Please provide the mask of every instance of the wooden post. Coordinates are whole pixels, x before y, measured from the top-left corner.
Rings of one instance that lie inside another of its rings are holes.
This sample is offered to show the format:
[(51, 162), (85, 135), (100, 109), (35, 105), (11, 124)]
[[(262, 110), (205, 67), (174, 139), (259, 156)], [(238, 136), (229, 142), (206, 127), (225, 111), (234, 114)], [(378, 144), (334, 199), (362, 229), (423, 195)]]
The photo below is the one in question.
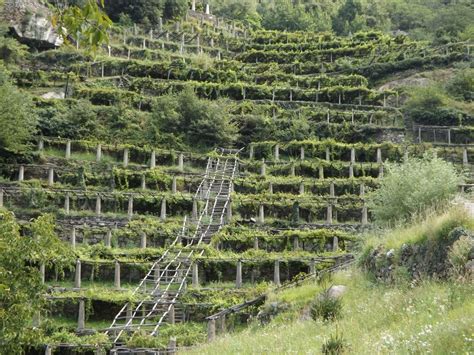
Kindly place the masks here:
[(117, 291), (118, 290), (121, 288), (121, 275), (120, 264), (118, 260), (116, 260), (114, 266), (114, 287)]
[(280, 262), (279, 260), (275, 260), (274, 267), (274, 283), (276, 286), (280, 286), (281, 285), (280, 278)]
[(146, 249), (147, 247), (147, 236), (145, 232), (143, 232), (141, 233), (140, 248), (142, 249)]
[(85, 302), (82, 298), (80, 301), (79, 299), (78, 313), (78, 317), (77, 330), (84, 330), (85, 328)]
[(238, 288), (238, 289), (242, 287), (242, 261), (240, 260), (239, 259), (237, 263), (236, 276), (236, 288)]
[(81, 261), (78, 259), (77, 258), (75, 269), (75, 277), (74, 288), (76, 289), (80, 289), (81, 287)]
[(192, 268), (192, 286), (195, 288), (199, 287), (199, 266), (197, 262), (194, 262)]
[(215, 319), (211, 319), (209, 320), (208, 321), (208, 338), (207, 336), (208, 342), (213, 342), (216, 336), (216, 324)]
[(125, 148), (123, 152), (123, 166), (124, 168), (128, 167), (129, 161), (129, 149), (127, 148)]
[(72, 249), (75, 249), (76, 245), (76, 228), (77, 227), (73, 226), (71, 232), (71, 245)]
[(22, 164), (19, 168), (18, 181), (20, 182), (24, 181), (24, 174), (25, 168)]

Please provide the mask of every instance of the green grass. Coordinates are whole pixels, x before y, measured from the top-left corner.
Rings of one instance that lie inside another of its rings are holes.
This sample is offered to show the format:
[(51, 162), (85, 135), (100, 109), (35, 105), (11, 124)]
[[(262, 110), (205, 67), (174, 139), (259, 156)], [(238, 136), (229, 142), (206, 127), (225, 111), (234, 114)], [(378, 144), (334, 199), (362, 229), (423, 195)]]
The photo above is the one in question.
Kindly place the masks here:
[(309, 320), (302, 317), (306, 305), (322, 290), (322, 286), (312, 283), (277, 295), (269, 301), (288, 302), (292, 310), (279, 314), (268, 326), (262, 326), (255, 323), (242, 332), (220, 337), (213, 343), (182, 352), (192, 354), (320, 354), (323, 343), (338, 331), (349, 345), (349, 353), (358, 354), (400, 354), (415, 353), (454, 354), (468, 353), (474, 351), (472, 335), (473, 329), (472, 321), (474, 314), (473, 285), (458, 285), (450, 282), (442, 283), (426, 281), (413, 288), (407, 286), (390, 286), (374, 284), (358, 271), (337, 274), (332, 281), (333, 284), (344, 284), (349, 288), (342, 300), (343, 305), (342, 318), (335, 323)]

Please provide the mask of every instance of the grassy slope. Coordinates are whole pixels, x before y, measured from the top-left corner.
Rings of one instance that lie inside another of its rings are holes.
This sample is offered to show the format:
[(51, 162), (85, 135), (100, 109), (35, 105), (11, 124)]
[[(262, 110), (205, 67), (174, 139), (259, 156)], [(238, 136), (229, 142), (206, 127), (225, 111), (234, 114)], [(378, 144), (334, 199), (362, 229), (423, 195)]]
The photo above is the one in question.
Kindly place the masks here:
[[(266, 327), (254, 324), (242, 332), (218, 338), (215, 342), (184, 353), (195, 354), (290, 354), (319, 354), (322, 345), (337, 328), (349, 344), (351, 353), (359, 354), (392, 353), (402, 354), (431, 352), (436, 354), (465, 353), (474, 351), (472, 336), (474, 313), (473, 285), (458, 285), (451, 283), (425, 282), (415, 287), (394, 287), (374, 284), (358, 271), (354, 270), (350, 273), (337, 274), (332, 283), (348, 285), (348, 291), (343, 299), (343, 317), (336, 323), (327, 323), (304, 320), (293, 311), (280, 315)], [(280, 300), (285, 299), (296, 305), (309, 302), (322, 287), (312, 284), (278, 295)]]
[[(446, 354), (465, 354), (474, 352), (473, 325), (474, 313), (474, 284), (462, 284), (451, 281), (439, 282), (425, 280), (415, 286), (408, 284), (387, 285), (371, 281), (364, 273), (355, 269), (337, 274), (330, 282), (323, 285), (312, 283), (274, 295), (266, 303), (283, 302), (291, 306), (289, 310), (279, 314), (268, 326), (262, 326), (254, 322), (244, 331), (220, 337), (213, 343), (185, 352), (192, 354), (281, 354), (312, 354), (321, 353), (322, 344), (337, 331), (347, 340), (351, 354), (389, 354), (423, 353)], [(409, 227), (397, 229), (378, 239), (371, 237), (366, 241), (366, 249), (382, 243), (387, 247), (394, 248), (400, 247), (404, 243), (412, 243), (433, 238), (439, 238), (450, 231), (454, 225), (462, 225), (468, 228), (474, 227), (474, 221), (461, 210), (453, 209), (448, 212)], [(331, 284), (341, 284), (349, 287), (343, 298), (343, 316), (337, 323), (314, 322), (301, 315), (308, 314), (307, 306), (313, 298)]]

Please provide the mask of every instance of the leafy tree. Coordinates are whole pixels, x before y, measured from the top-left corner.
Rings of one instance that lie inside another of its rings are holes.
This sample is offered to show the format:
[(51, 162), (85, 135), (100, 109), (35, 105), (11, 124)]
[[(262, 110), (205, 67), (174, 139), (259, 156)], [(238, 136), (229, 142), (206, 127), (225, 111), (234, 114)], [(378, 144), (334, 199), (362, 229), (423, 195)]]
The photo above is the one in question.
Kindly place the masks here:
[(29, 142), (36, 131), (37, 120), (35, 115), (33, 102), (29, 95), (20, 91), (10, 82), (8, 74), (2, 65), (0, 60), (0, 150), (7, 151), (13, 153), (25, 153), (29, 148)]
[(13, 214), (0, 208), (0, 320), (0, 354), (21, 354), (25, 346), (33, 346), (41, 343), (42, 335), (41, 331), (30, 326), (33, 316), (43, 308), (45, 301), (44, 294), (45, 288), (42, 284), (38, 267), (40, 262), (45, 263), (46, 267), (51, 267), (54, 260), (54, 266), (61, 268), (72, 261), (72, 255), (66, 245), (60, 241), (54, 231), (54, 219), (49, 215), (40, 217), (32, 223), (23, 237), (20, 232), (20, 227), (16, 222)]
[(163, 0), (105, 0), (105, 10), (112, 20), (117, 22), (120, 18), (120, 15), (128, 15), (133, 22), (137, 23), (156, 24), (163, 13)]
[(275, 0), (274, 3), (261, 5), (259, 11), (262, 15), (262, 25), (268, 29), (283, 30), (294, 31), (307, 29), (312, 23), (311, 14), (307, 12), (305, 6), (300, 4), (293, 4), (293, 2), (289, 0)]
[(186, 0), (165, 0), (164, 3), (164, 9), (163, 14), (165, 18), (171, 19), (178, 18), (184, 16), (188, 9), (188, 1)]
[(404, 221), (433, 207), (437, 207), (450, 199), (456, 194), (458, 186), (462, 181), (452, 164), (431, 154), (425, 154), (423, 158), (410, 157), (402, 163), (389, 163), (385, 164), (386, 172), (379, 189), (371, 194), (370, 206), (376, 222), (391, 224), (397, 222)]
[(461, 100), (470, 101), (474, 100), (474, 68), (467, 68), (457, 72), (453, 78), (448, 82), (447, 87), (448, 92), (454, 97)]
[(360, 3), (356, 0), (346, 0), (345, 4), (340, 8), (336, 16), (333, 21), (333, 28), (336, 33), (341, 34), (347, 34), (352, 28), (351, 23), (356, 20), (357, 16), (361, 13), (362, 9)]

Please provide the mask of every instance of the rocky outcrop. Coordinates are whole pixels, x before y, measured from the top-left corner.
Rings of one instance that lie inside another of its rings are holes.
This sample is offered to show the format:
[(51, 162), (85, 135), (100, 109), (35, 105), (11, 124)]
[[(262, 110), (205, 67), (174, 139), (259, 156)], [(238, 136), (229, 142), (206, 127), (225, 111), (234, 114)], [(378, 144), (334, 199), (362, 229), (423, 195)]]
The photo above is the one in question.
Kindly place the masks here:
[(52, 14), (50, 9), (37, 0), (6, 0), (1, 13), (1, 18), (6, 21), (14, 34), (23, 42), (29, 45), (42, 49), (58, 47), (63, 44), (63, 40), (56, 32), (52, 25), (51, 20)]

